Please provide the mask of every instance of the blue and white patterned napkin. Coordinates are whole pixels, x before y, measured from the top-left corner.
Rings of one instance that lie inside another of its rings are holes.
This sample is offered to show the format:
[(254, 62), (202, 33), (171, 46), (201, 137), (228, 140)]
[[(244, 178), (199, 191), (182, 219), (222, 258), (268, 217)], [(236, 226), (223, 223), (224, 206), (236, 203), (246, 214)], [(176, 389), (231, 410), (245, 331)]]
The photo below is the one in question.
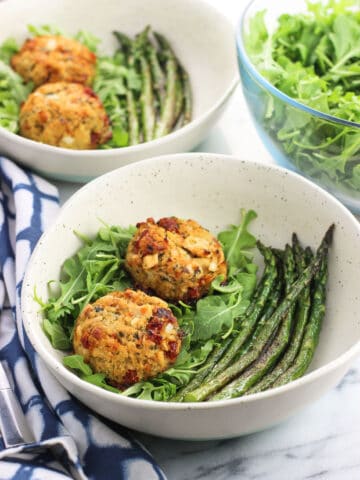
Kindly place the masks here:
[(20, 296), (24, 272), (29, 258), (41, 234), (55, 218), (58, 210), (58, 196), (56, 188), (41, 178), (22, 169), (7, 159), (0, 157), (0, 348), (0, 361), (6, 363), (14, 379), (16, 393), (38, 446), (43, 446), (39, 453), (30, 453), (28, 447), (5, 448), (0, 437), (0, 480), (17, 479), (58, 480), (71, 478), (100, 480), (104, 479), (142, 480), (165, 479), (164, 475), (150, 455), (119, 426), (98, 417), (75, 399), (58, 383), (32, 348), (23, 328), (20, 312)]

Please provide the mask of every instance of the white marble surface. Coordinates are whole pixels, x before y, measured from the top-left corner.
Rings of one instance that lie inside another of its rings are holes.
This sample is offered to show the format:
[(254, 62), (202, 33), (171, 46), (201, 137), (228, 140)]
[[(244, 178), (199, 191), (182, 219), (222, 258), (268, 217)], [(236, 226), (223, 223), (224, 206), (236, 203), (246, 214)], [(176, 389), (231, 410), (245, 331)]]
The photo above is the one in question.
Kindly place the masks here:
[[(148, 448), (162, 467), (170, 480), (256, 480), (303, 480), (308, 479), (331, 480), (360, 480), (360, 357), (336, 388), (325, 395), (317, 402), (282, 424), (266, 431), (231, 440), (204, 442), (194, 442), (174, 441), (142, 435), (136, 435)], [(241, 158), (271, 163), (271, 158), (262, 145), (253, 127), (240, 90), (238, 88), (221, 120), (197, 150), (201, 151), (233, 154)], [(233, 19), (237, 18), (244, 1), (221, 0), (207, 0), (220, 8)], [(81, 185), (58, 183), (62, 203)]]

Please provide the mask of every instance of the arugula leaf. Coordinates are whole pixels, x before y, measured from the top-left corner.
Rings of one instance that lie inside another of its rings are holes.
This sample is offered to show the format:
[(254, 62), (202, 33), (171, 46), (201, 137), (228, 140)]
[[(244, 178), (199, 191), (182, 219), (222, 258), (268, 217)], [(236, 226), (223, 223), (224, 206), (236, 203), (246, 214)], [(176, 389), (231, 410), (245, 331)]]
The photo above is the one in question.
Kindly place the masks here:
[(264, 19), (266, 11), (262, 10), (256, 15), (250, 19), (250, 26), (251, 38), (247, 43), (247, 48), (254, 62), (258, 65), (261, 72), (264, 70), (265, 73), (275, 81), (281, 74), (281, 69), (272, 56), (272, 50), (271, 37), (267, 30)]
[(50, 24), (37, 26), (30, 24), (27, 26), (29, 33), (30, 33), (34, 36), (55, 35), (60, 35), (64, 36), (64, 32), (56, 26), (54, 25), (48, 25)]
[(145, 400), (149, 400), (166, 401), (172, 397), (176, 392), (176, 385), (165, 379), (158, 378), (156, 381), (139, 382), (122, 392), (121, 391), (122, 395), (136, 398)]
[(228, 277), (225, 283), (223, 277), (216, 278), (212, 283), (212, 293), (197, 302), (195, 314), (193, 318), (193, 330), (191, 338), (191, 342), (202, 341), (219, 336), (224, 338), (232, 333), (235, 320), (241, 316), (245, 311), (256, 285), (256, 275), (257, 267), (252, 261), (253, 255), (252, 251), (256, 244), (256, 239), (248, 230), (249, 225), (258, 215), (252, 210), (247, 211), (241, 209), (242, 222), (236, 226), (232, 226), (218, 235), (218, 239), (222, 243), (228, 267)]
[(169, 376), (177, 375), (176, 371), (177, 372), (181, 371), (183, 374), (186, 369), (189, 373), (193, 373), (195, 368), (200, 366), (204, 363), (208, 356), (211, 352), (214, 346), (214, 340), (211, 339), (206, 341), (205, 343), (197, 344), (197, 346), (190, 351), (183, 355), (180, 354), (177, 359), (174, 366), (165, 372), (164, 375)]
[(122, 392), (123, 395), (147, 400), (168, 401), (175, 394), (177, 389), (184, 385), (188, 384), (191, 379), (194, 375), (201, 367), (212, 350), (214, 345), (213, 341), (209, 340), (198, 348), (194, 349), (190, 352), (186, 352), (182, 351), (178, 357), (174, 366), (170, 368), (165, 372), (152, 379), (142, 382), (137, 383)]
[(227, 230), (222, 232), (218, 235), (218, 239), (222, 244), (228, 267), (236, 266), (238, 268), (244, 268), (252, 256), (250, 250), (256, 246), (256, 239), (247, 229), (251, 221), (255, 219), (257, 216), (256, 212), (252, 210), (246, 212), (243, 208), (241, 211), (242, 221), (238, 226), (233, 225)]
[(85, 362), (83, 356), (74, 354), (75, 355), (69, 355), (64, 357), (63, 360), (63, 364), (69, 368), (74, 369), (72, 370), (77, 370), (79, 374), (85, 375), (90, 375), (94, 374), (90, 366), (86, 363)]
[(19, 51), (19, 47), (16, 40), (12, 38), (9, 38), (4, 41), (0, 47), (0, 60), (6, 64), (9, 65), (12, 56)]
[(97, 54), (98, 46), (101, 42), (101, 40), (97, 37), (88, 31), (82, 30), (80, 30), (75, 36), (74, 38), (78, 41), (84, 45), (91, 51)]
[(122, 59), (118, 54), (113, 57), (98, 57), (97, 66), (97, 70), (93, 85), (93, 88), (101, 100), (108, 115), (111, 122), (113, 135), (112, 138), (101, 148), (110, 148), (127, 146), (129, 140), (127, 128), (126, 93), (125, 80), (127, 76), (127, 70), (122, 64)]
[(44, 318), (42, 325), (44, 331), (50, 340), (54, 348), (61, 350), (69, 350), (71, 347), (71, 342), (68, 335), (60, 323), (53, 323), (46, 318)]
[(247, 271), (240, 272), (236, 274), (236, 279), (238, 283), (242, 286), (242, 295), (243, 299), (249, 300), (252, 296), (256, 286), (257, 280), (256, 275), (257, 269), (257, 265), (253, 264), (249, 264), (246, 269)]
[(360, 48), (359, 44), (360, 38), (360, 27), (358, 22), (352, 17), (345, 14), (340, 15), (334, 20), (332, 32), (329, 34), (329, 38), (333, 45), (334, 49), (334, 59), (337, 63), (331, 68), (331, 72), (341, 64), (345, 64), (349, 59), (360, 56)]
[(227, 331), (232, 325), (233, 317), (232, 313), (233, 305), (227, 305), (221, 296), (214, 295), (205, 297), (199, 300), (196, 305), (196, 312), (194, 320), (194, 331), (192, 337), (192, 341), (203, 340), (207, 340), (220, 332), (225, 328)]
[(10, 59), (14, 50), (15, 46), (14, 44), (7, 42), (0, 48), (0, 126), (12, 132), (16, 133), (18, 130), (18, 121), (20, 105), (27, 97), (33, 85), (25, 85), (22, 79), (7, 63)]
[(71, 257), (64, 262), (60, 275), (60, 282), (49, 281), (49, 298), (46, 302), (34, 295), (35, 299), (40, 305), (45, 317), (44, 328), (54, 347), (65, 350), (70, 348), (70, 340), (74, 322), (86, 304), (112, 291), (127, 288), (130, 284), (130, 280), (126, 272), (120, 267), (128, 244), (134, 231), (134, 227), (124, 228), (112, 226), (107, 226), (100, 229), (95, 239), (82, 238), (84, 245)]
[(241, 283), (236, 277), (232, 278), (228, 281), (224, 283), (224, 278), (223, 276), (219, 276), (214, 279), (212, 283), (212, 287), (213, 291), (221, 293), (233, 293), (237, 292), (242, 291), (243, 287)]
[(93, 373), (92, 369), (84, 360), (83, 356), (74, 354), (63, 357), (63, 364), (67, 367), (71, 369), (76, 371), (82, 380), (86, 381), (109, 391), (116, 393), (120, 393), (120, 390), (110, 385), (106, 382), (106, 378), (105, 374), (99, 373)]

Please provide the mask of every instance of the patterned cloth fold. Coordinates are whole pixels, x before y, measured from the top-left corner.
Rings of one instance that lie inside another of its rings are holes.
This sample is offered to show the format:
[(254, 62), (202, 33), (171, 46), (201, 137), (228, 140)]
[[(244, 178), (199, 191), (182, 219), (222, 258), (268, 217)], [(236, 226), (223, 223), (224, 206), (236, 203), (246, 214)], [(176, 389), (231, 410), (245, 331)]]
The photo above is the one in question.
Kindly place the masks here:
[(24, 412), (28, 424), (36, 440), (35, 444), (5, 449), (0, 437), (0, 480), (16, 479), (59, 480), (69, 478), (103, 480), (107, 479), (146, 480), (165, 479), (164, 474), (146, 450), (129, 435), (125, 429), (96, 415), (75, 399), (59, 384), (33, 349), (23, 328), (20, 312), (20, 296), (24, 272), (29, 258), (41, 234), (55, 218), (59, 207), (57, 189), (41, 178), (22, 169), (9, 160), (0, 157), (0, 344), (0, 361), (5, 363), (12, 376), (15, 391)]

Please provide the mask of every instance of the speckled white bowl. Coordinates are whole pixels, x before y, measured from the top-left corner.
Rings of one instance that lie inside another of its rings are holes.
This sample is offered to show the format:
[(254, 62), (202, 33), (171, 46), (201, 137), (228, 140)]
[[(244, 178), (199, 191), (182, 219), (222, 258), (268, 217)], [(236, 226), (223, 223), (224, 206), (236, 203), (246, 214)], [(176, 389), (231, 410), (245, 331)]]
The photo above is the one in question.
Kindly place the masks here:
[[(155, 435), (183, 439), (203, 439), (233, 437), (265, 428), (286, 418), (313, 401), (338, 382), (360, 350), (360, 298), (358, 284), (360, 268), (360, 225), (348, 210), (329, 194), (300, 176), (280, 168), (241, 161), (233, 157), (195, 153), (159, 157), (127, 166), (100, 177), (82, 188), (66, 203), (52, 228), (42, 237), (32, 256), (24, 279), (22, 295), (22, 309), (25, 327), (33, 346), (57, 378), (71, 393), (100, 414), (129, 427)], [(47, 298), (47, 281), (59, 277), (60, 265), (80, 247), (73, 229), (92, 236), (100, 228), (99, 218), (110, 224), (130, 225), (151, 216), (156, 218), (172, 215), (195, 219), (214, 232), (239, 221), (240, 207), (255, 209), (259, 215), (250, 228), (266, 244), (280, 247), (290, 240), (292, 232), (297, 232), (302, 242), (315, 248), (329, 225), (335, 221), (336, 227), (330, 258), (327, 311), (318, 348), (310, 370), (303, 378), (279, 388), (233, 400), (194, 404), (163, 403), (131, 399), (103, 390), (81, 380), (62, 365), (62, 353), (53, 349), (41, 328), (41, 314), (33, 296), (35, 286), (39, 297)]]
[(45, 176), (70, 181), (84, 182), (124, 165), (153, 156), (191, 150), (203, 140), (222, 112), (238, 81), (237, 63), (234, 36), (234, 29), (230, 21), (217, 10), (203, 0), (108, 0), (104, 2), (84, 0), (6, 0), (0, 3), (0, 16), (1, 22), (0, 43), (10, 36), (22, 41), (27, 37), (27, 25), (55, 24), (64, 31), (73, 34), (82, 29), (88, 30), (103, 40), (100, 49), (106, 53), (115, 51), (116, 43), (111, 32), (116, 29), (134, 36), (148, 24), (168, 37), (184, 67), (188, 70), (192, 85), (194, 105), (193, 120), (186, 126), (162, 138), (134, 146), (107, 150), (94, 150), (78, 151), (59, 148), (32, 141), (9, 132), (0, 127), (0, 153), (7, 155)]

